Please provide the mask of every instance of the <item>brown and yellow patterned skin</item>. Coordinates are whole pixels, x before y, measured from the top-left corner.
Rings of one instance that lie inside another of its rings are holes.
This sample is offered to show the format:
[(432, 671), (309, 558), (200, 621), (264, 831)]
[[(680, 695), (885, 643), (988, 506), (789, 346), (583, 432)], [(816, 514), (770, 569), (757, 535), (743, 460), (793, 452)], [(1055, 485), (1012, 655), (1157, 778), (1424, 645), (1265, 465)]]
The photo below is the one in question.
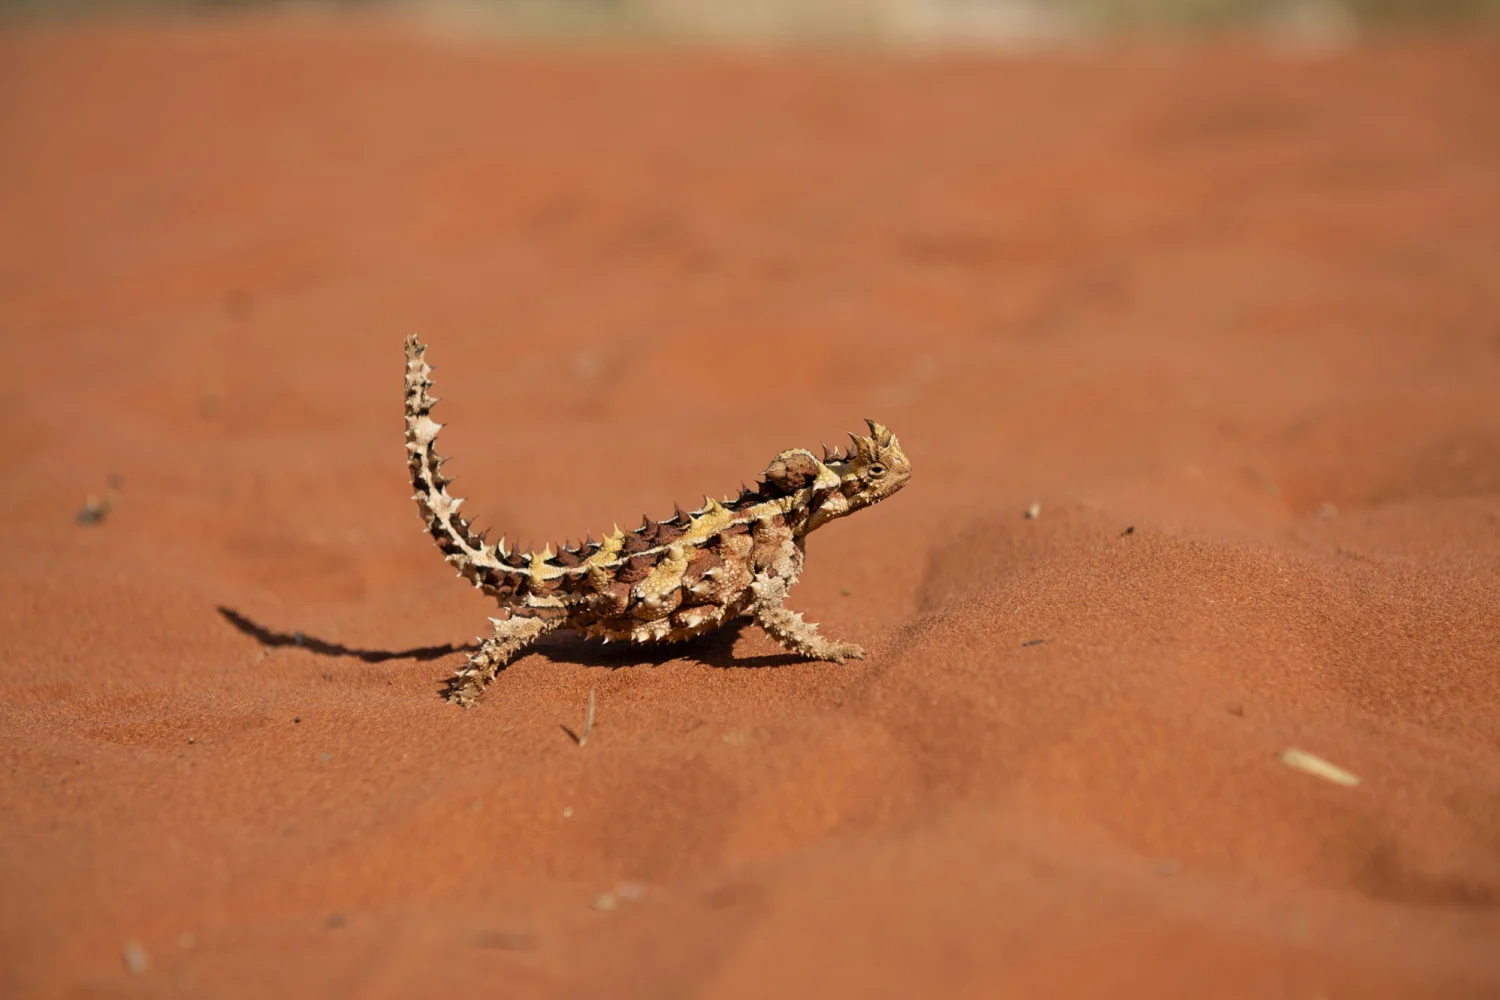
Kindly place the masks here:
[(809, 658), (838, 662), (864, 656), (860, 646), (828, 639), (782, 603), (803, 569), (806, 534), (824, 524), (878, 502), (905, 487), (911, 468), (894, 435), (880, 424), (867, 420), (870, 436), (850, 435), (854, 443), (848, 454), (825, 451), (822, 460), (803, 448), (785, 451), (768, 466), (761, 481), (732, 500), (708, 500), (701, 509), (658, 522), (647, 519), (634, 531), (615, 530), (601, 541), (537, 552), (510, 551), (504, 539), (492, 547), (457, 513), (462, 500), (449, 496), (434, 442), (441, 425), (431, 419), (430, 371), (423, 346), (414, 335), (406, 340), (405, 413), (407, 452), (416, 501), (427, 529), (452, 566), (501, 605), (492, 635), (450, 681), (449, 700), (471, 706), (505, 664), (541, 635), (563, 627), (602, 639), (640, 643), (674, 642), (705, 633), (745, 613), (790, 651)]

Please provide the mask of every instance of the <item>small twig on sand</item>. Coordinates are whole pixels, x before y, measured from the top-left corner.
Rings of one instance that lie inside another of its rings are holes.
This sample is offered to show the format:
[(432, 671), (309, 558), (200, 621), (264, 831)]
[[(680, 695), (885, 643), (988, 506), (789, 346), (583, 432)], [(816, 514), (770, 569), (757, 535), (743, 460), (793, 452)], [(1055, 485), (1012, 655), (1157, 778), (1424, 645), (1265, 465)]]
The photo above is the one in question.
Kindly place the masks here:
[(585, 746), (593, 724), (595, 713), (595, 689), (591, 689), (586, 717), (580, 733), (575, 733), (565, 725), (560, 728), (581, 748)]
[(112, 497), (107, 494), (102, 497), (95, 495), (89, 495), (84, 504), (75, 515), (75, 522), (80, 525), (95, 525), (101, 523), (112, 509)]
[(589, 698), (588, 708), (583, 728), (577, 744), (581, 747), (585, 746), (593, 724), (595, 712), (595, 690), (591, 687)]

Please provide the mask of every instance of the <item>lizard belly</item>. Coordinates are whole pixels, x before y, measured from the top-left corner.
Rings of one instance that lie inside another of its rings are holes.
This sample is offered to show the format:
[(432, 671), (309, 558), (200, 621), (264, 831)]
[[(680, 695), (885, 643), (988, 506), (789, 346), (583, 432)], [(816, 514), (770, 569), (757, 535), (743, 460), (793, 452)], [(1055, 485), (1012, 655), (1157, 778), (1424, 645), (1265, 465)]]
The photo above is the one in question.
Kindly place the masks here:
[(650, 644), (682, 641), (712, 631), (741, 614), (750, 603), (751, 592), (747, 586), (742, 594), (725, 604), (691, 605), (645, 620), (630, 613), (606, 617), (592, 617), (574, 626), (586, 636), (613, 642), (630, 642), (640, 644)]
[(572, 625), (588, 636), (637, 643), (677, 642), (713, 630), (743, 612), (753, 597), (754, 570), (751, 537), (747, 531), (674, 547), (650, 571), (627, 585), (617, 580), (598, 588), (572, 616)]

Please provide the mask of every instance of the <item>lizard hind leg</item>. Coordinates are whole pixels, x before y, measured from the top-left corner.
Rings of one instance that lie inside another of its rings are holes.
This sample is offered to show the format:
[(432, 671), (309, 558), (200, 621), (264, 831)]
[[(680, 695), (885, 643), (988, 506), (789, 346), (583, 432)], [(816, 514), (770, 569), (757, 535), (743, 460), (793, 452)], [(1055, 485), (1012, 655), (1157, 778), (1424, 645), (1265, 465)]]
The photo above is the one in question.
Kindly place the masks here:
[(749, 609), (757, 625), (791, 652), (807, 658), (842, 663), (847, 659), (863, 659), (864, 649), (856, 644), (837, 641), (820, 635), (816, 624), (803, 620), (802, 615), (783, 606), (788, 587), (785, 579), (760, 577), (752, 587), (755, 595)]
[(540, 637), (563, 624), (565, 620), (562, 616), (548, 618), (513, 615), (505, 619), (492, 618), (493, 633), (447, 683), (446, 700), (464, 707), (473, 706), (489, 684), (512, 659)]

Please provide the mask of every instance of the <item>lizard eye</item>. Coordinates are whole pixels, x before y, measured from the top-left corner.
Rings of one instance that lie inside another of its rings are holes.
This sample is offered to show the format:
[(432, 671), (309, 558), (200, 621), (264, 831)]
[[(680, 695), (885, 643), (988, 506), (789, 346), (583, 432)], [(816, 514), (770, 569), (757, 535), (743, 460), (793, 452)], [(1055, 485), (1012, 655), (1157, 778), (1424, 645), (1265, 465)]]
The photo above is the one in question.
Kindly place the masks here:
[(886, 469), (883, 465), (875, 464), (869, 467), (867, 471), (871, 478), (882, 478), (886, 473)]

